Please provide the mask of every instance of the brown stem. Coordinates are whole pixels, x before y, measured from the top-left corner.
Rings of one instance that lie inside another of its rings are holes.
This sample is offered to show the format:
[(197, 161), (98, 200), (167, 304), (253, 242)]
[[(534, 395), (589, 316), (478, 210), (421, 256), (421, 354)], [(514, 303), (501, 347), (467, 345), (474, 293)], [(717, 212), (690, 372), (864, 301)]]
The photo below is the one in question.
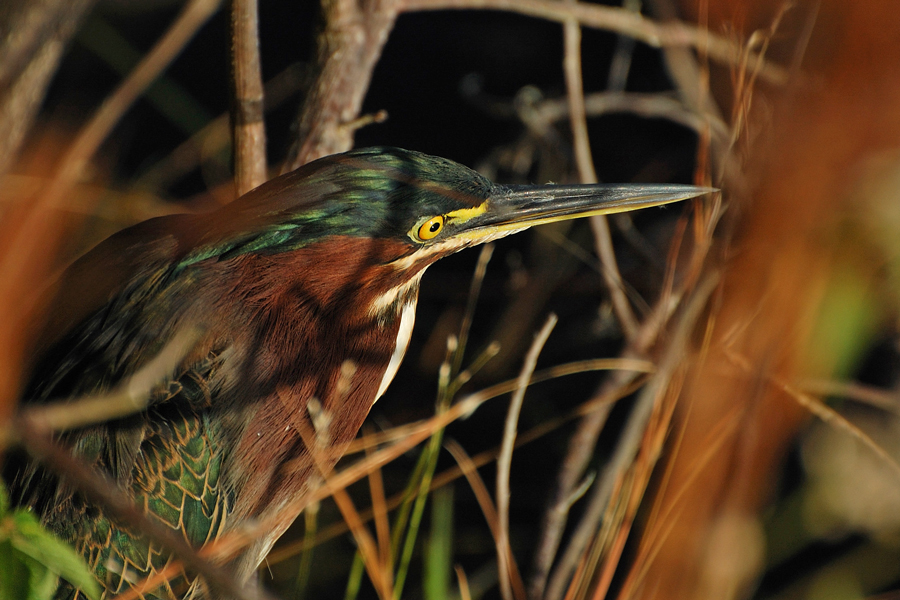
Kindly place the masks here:
[(233, 0), (231, 15), (232, 45), (232, 80), (234, 96), (232, 111), (233, 147), (236, 193), (239, 196), (264, 183), (267, 177), (266, 142), (265, 124), (263, 119), (264, 95), (260, 63), (258, 28), (258, 5), (256, 0)]
[(394, 23), (401, 5), (399, 0), (323, 0), (325, 27), (319, 38), (318, 64), (319, 74), (301, 109), (298, 121), (298, 138), (282, 168), (282, 172), (290, 171), (316, 158), (348, 150), (352, 147), (354, 129), (346, 126), (357, 118), (375, 66)]

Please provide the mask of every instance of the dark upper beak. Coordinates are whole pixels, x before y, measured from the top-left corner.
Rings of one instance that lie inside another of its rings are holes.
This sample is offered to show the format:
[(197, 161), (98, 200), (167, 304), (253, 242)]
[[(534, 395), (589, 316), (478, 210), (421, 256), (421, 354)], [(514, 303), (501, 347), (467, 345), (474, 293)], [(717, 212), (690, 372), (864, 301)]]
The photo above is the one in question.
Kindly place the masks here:
[(537, 225), (574, 218), (631, 211), (670, 203), (718, 191), (714, 188), (675, 184), (585, 184), (577, 185), (497, 186), (487, 202), (485, 211), (469, 220), (460, 236), (481, 238), (518, 230)]

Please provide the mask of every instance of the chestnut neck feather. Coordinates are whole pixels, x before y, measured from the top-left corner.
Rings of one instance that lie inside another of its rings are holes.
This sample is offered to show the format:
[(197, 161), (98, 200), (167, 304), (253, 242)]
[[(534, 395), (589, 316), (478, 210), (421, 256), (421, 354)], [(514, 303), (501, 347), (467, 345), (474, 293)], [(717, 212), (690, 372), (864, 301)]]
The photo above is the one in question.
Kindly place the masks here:
[[(419, 284), (410, 285), (376, 316), (368, 313), (374, 299), (418, 276), (427, 265), (421, 263), (400, 272), (389, 263), (409, 250), (408, 245), (392, 241), (347, 236), (330, 239), (287, 253), (269, 255), (249, 254), (217, 265), (228, 273), (211, 273), (210, 281), (222, 286), (212, 296), (223, 299), (214, 312), (226, 318), (235, 351), (236, 368), (220, 386), (227, 390), (223, 413), (227, 424), (226, 434), (237, 442), (226, 469), (236, 494), (236, 523), (246, 516), (265, 517), (304, 491), (316, 469), (297, 428), (313, 429), (308, 408), (310, 398), (318, 399), (330, 424), (328, 430), (316, 432), (331, 450), (324, 455), (325, 468), (330, 468), (355, 436), (370, 409), (395, 346), (403, 307), (416, 301)], [(341, 374), (346, 361), (353, 363), (353, 375)], [(248, 407), (246, 398), (260, 398)], [(241, 382), (241, 388), (232, 387), (234, 382)]]

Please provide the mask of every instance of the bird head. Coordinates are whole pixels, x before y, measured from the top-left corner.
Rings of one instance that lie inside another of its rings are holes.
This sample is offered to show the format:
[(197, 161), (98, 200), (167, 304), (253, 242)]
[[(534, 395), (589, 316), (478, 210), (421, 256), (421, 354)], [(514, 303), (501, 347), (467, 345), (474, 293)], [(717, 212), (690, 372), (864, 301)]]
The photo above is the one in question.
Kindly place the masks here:
[[(398, 269), (417, 272), (440, 258), (469, 246), (480, 244), (539, 225), (579, 217), (615, 213), (662, 205), (707, 193), (713, 189), (679, 184), (571, 185), (535, 185), (513, 186), (496, 184), (471, 169), (449, 160), (398, 148), (372, 147), (326, 157), (261, 186), (223, 210), (250, 235), (237, 236), (228, 252), (261, 251), (286, 252), (336, 236), (393, 241), (390, 261)], [(248, 214), (256, 215), (257, 228), (247, 231)]]

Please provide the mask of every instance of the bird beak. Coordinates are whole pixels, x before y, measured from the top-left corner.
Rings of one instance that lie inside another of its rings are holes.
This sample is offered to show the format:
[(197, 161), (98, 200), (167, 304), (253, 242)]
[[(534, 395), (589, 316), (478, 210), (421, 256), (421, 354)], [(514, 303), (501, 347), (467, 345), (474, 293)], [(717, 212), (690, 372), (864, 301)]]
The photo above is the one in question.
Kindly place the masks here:
[(662, 205), (718, 191), (713, 188), (674, 184), (586, 184), (579, 185), (496, 186), (496, 190), (485, 203), (483, 212), (468, 221), (464, 231), (458, 236), (481, 239), (522, 230), (534, 226), (574, 218), (624, 212)]

